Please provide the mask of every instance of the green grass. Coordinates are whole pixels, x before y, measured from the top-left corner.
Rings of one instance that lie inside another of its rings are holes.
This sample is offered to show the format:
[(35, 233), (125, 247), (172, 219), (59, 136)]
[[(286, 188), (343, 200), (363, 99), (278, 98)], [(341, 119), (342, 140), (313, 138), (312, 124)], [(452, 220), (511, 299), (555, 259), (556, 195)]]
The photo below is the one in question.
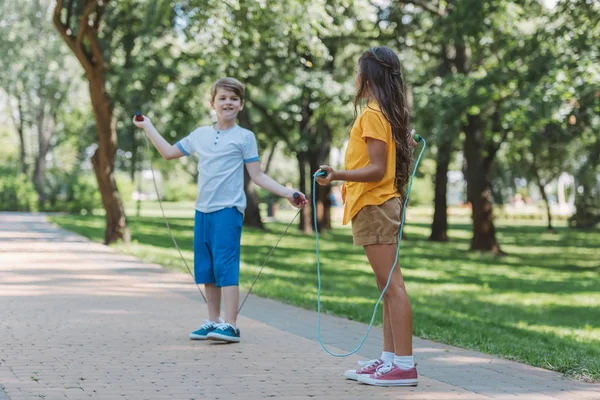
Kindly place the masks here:
[[(413, 306), (414, 332), (417, 336), (496, 355), (556, 371), (583, 381), (600, 381), (600, 231), (584, 232), (570, 230), (560, 222), (556, 234), (545, 233), (544, 221), (498, 221), (498, 238), (507, 256), (500, 258), (468, 251), (471, 234), (469, 220), (459, 216), (452, 217), (449, 234), (452, 239), (449, 243), (428, 242), (429, 220), (415, 212), (409, 220), (406, 230), (409, 239), (402, 243), (401, 264)], [(326, 312), (368, 323), (378, 295), (373, 276), (362, 249), (351, 246), (350, 229), (337, 228), (321, 235), (322, 305)], [(317, 284), (314, 238), (290, 229), (279, 245), (254, 288), (253, 293), (310, 309), (316, 310)], [(144, 213), (153, 216), (128, 217), (134, 243), (128, 245), (118, 244), (114, 246), (120, 251), (171, 269), (187, 272), (173, 246), (159, 211), (145, 206)], [(247, 288), (253, 281), (270, 249), (286, 226), (283, 222), (267, 223), (268, 232), (244, 228), (242, 243), (241, 285)], [(193, 212), (171, 204), (167, 214), (176, 238), (189, 264), (192, 260)], [(104, 238), (104, 218), (97, 216), (54, 216), (52, 222), (99, 242)], [(282, 212), (285, 218), (291, 219), (291, 212)]]

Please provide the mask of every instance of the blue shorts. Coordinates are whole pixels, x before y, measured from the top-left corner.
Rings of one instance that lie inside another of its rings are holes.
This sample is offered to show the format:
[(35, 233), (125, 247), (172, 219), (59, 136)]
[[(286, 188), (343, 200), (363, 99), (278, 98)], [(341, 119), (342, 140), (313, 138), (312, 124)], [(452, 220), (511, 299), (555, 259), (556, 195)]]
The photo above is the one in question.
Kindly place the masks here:
[(194, 224), (194, 272), (196, 284), (209, 284), (213, 283), (218, 287), (239, 285), (240, 263), (240, 249), (243, 215), (235, 208), (228, 208), (206, 214), (196, 210)]

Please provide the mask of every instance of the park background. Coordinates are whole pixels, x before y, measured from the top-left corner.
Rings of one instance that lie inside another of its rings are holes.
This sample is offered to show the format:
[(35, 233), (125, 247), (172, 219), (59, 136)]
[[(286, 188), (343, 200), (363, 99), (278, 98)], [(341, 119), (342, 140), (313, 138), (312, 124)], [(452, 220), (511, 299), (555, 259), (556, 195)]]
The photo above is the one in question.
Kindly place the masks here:
[[(54, 223), (147, 261), (186, 272), (162, 219), (153, 180), (153, 170), (171, 228), (187, 260), (192, 261), (193, 206), (197, 174), (194, 158), (167, 162), (145, 144), (144, 134), (130, 123), (134, 112), (141, 109), (171, 143), (213, 120), (209, 105), (209, 85), (221, 76), (235, 76), (247, 85), (246, 106), (238, 121), (257, 135), (263, 169), (281, 184), (291, 184), (312, 197), (312, 175), (323, 162), (343, 168), (343, 155), (353, 115), (354, 74), (358, 57), (367, 47), (390, 45), (401, 56), (413, 126), (428, 142), (413, 185), (400, 261), (414, 309), (414, 335), (558, 371), (583, 381), (600, 381), (600, 49), (600, 6), (596, 0), (535, 1), (477, 0), (396, 1), (376, 0), (290, 0), (286, 1), (4, 0), (0, 4), (0, 211), (46, 212)], [(324, 311), (368, 323), (378, 292), (362, 249), (352, 247), (350, 230), (341, 225), (340, 187), (316, 188), (317, 210), (307, 207), (274, 253), (252, 293), (315, 310), (317, 293), (314, 220), (315, 211), (321, 240)], [(242, 242), (242, 287), (248, 289), (272, 246), (296, 213), (286, 203), (246, 182), (248, 205)]]

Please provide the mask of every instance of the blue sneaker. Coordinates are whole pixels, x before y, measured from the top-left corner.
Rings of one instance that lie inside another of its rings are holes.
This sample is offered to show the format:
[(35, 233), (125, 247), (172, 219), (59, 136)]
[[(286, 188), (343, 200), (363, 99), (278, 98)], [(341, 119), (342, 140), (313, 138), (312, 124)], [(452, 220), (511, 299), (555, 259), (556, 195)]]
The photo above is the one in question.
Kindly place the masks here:
[(205, 340), (208, 338), (207, 335), (217, 329), (220, 324), (225, 322), (219, 317), (219, 323), (213, 321), (205, 320), (205, 322), (199, 329), (195, 331), (190, 334), (190, 339), (195, 340)]
[(216, 329), (206, 335), (209, 340), (215, 340), (229, 342), (240, 342), (240, 330), (236, 328), (232, 325), (228, 323), (221, 323)]

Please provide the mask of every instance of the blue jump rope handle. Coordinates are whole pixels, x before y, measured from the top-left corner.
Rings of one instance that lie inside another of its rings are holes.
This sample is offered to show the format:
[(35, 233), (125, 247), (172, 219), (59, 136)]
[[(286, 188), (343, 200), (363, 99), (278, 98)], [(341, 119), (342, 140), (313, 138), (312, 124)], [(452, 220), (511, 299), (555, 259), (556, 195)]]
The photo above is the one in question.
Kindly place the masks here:
[[(327, 171), (321, 170), (314, 175), (318, 177), (323, 177), (327, 176)], [(297, 192), (296, 191), (293, 195), (294, 200), (298, 200), (300, 196), (301, 195)]]

